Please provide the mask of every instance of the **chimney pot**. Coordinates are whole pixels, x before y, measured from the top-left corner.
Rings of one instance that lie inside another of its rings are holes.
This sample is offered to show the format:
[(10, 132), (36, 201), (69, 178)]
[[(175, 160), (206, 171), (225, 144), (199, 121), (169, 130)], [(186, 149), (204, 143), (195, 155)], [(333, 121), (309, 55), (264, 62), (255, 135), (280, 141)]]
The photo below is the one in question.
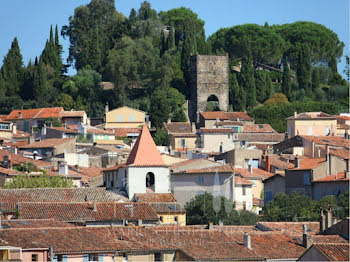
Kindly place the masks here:
[(250, 235), (247, 234), (249, 233), (245, 232), (243, 238), (243, 240), (244, 246), (248, 248), (249, 249), (251, 249), (251, 239)]
[(97, 202), (95, 199), (93, 202), (93, 211), (96, 212), (97, 212)]
[(253, 171), (252, 164), (249, 164), (248, 167), (248, 172), (252, 173)]
[(142, 219), (138, 219), (138, 226), (142, 226)]
[(294, 118), (298, 117), (297, 116), (297, 112), (295, 110), (294, 114)]
[(300, 160), (297, 154), (294, 161), (295, 168), (300, 168)]
[(211, 229), (214, 229), (213, 222), (209, 222), (209, 227), (207, 228)]
[(105, 112), (106, 114), (109, 110), (109, 106), (108, 102), (106, 102), (105, 107)]
[(325, 216), (323, 211), (321, 207), (320, 212), (320, 234), (323, 234), (325, 230)]

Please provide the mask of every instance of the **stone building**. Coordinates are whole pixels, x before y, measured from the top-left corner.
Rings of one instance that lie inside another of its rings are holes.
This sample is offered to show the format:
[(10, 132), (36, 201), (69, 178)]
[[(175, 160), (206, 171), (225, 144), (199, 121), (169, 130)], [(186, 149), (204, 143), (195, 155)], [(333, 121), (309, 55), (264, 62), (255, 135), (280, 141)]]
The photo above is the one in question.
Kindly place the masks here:
[(190, 87), (191, 90), (189, 108), (189, 116), (192, 122), (199, 122), (199, 112), (206, 111), (207, 103), (208, 101), (215, 103), (221, 111), (228, 111), (229, 105), (229, 62), (228, 55), (224, 56), (196, 55), (190, 57), (191, 66), (190, 69), (191, 82)]

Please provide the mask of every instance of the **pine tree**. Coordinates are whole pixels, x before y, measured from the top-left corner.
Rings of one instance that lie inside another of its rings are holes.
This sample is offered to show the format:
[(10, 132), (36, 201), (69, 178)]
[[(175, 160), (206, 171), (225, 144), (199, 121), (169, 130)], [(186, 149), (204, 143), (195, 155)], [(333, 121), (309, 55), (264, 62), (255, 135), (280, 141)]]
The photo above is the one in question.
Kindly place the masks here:
[(9, 51), (5, 57), (3, 61), (3, 65), (1, 69), (3, 78), (5, 82), (6, 95), (11, 96), (19, 94), (21, 87), (23, 83), (23, 60), (18, 43), (16, 36), (12, 43)]
[(239, 76), (239, 83), (240, 85), (243, 89), (246, 95), (246, 103), (247, 107), (252, 107), (256, 105), (256, 90), (254, 76), (254, 68), (252, 64), (252, 57), (250, 45), (248, 41), (246, 41), (244, 45), (245, 47), (244, 54), (242, 60), (242, 65), (241, 72)]
[(297, 75), (299, 86), (299, 88), (304, 90), (306, 94), (306, 95), (310, 96), (311, 94), (311, 60), (310, 47), (306, 44), (305, 44), (301, 46), (300, 45), (298, 54), (297, 71)]
[(40, 57), (38, 66), (35, 69), (33, 76), (33, 81), (34, 91), (33, 89), (34, 98), (39, 101), (45, 99), (45, 95), (46, 95), (48, 90), (47, 81), (47, 77), (46, 72), (43, 61)]
[(235, 111), (242, 111), (245, 109), (245, 105), (246, 103), (244, 90), (239, 86), (236, 76), (233, 72), (231, 75), (230, 73), (230, 78), (229, 98), (229, 102), (232, 106), (232, 109)]
[(1, 71), (0, 72), (0, 97), (5, 97), (6, 90), (5, 83), (4, 79), (3, 79)]
[(284, 56), (283, 61), (283, 68), (282, 85), (282, 91), (286, 96), (289, 100), (291, 97), (291, 81), (290, 77), (291, 77), (289, 65), (287, 56)]
[(318, 69), (319, 68), (314, 68), (312, 71), (312, 90), (313, 92), (320, 87), (320, 73)]

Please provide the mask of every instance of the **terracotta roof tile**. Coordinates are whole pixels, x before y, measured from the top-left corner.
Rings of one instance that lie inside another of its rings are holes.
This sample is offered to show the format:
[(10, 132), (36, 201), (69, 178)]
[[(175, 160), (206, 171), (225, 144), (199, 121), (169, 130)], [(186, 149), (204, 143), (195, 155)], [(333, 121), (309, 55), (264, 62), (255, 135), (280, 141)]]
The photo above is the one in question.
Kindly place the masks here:
[(14, 154), (4, 150), (0, 149), (0, 159), (2, 159), (4, 155), (9, 156), (13, 164), (18, 165), (18, 164), (31, 163), (35, 166), (39, 168), (46, 168), (53, 167), (53, 164), (51, 163), (40, 160), (35, 160), (30, 158), (24, 157), (18, 154)]
[(185, 209), (178, 203), (174, 202), (170, 202), (166, 203), (167, 202), (161, 202), (163, 203), (157, 202), (159, 203), (150, 203), (150, 205), (154, 210), (157, 214), (161, 214), (159, 213), (166, 214), (182, 214), (186, 213)]
[(243, 126), (243, 123), (238, 121), (221, 121), (214, 124), (217, 126)]
[(127, 160), (126, 164), (136, 166), (166, 166), (158, 150), (148, 129), (146, 125), (143, 125), (142, 130)]
[(224, 165), (210, 167), (197, 169), (193, 169), (185, 170), (184, 173), (190, 173), (188, 174), (195, 173), (217, 173), (215, 172), (222, 173), (233, 173), (233, 168), (231, 164), (228, 164)]
[(22, 173), (22, 172), (12, 169), (4, 168), (0, 166), (0, 173), (4, 174), (13, 175), (21, 175)]
[(39, 228), (46, 227), (44, 228), (51, 227), (72, 227), (73, 225), (68, 223), (62, 222), (58, 220), (52, 219), (13, 219), (9, 220), (2, 220), (3, 229), (4, 228)]
[(245, 124), (247, 125), (243, 125), (243, 133), (278, 133), (268, 124)]
[(137, 202), (145, 202), (149, 203), (158, 202), (177, 202), (177, 201), (173, 195), (172, 193), (138, 193), (134, 195)]
[(64, 138), (56, 139), (58, 138), (55, 138), (51, 139), (47, 139), (37, 142), (23, 146), (20, 148), (26, 149), (43, 148), (52, 148), (58, 145), (75, 140), (75, 138)]
[(140, 219), (145, 220), (158, 220), (158, 217), (153, 208), (148, 203), (122, 203), (112, 202), (96, 203), (96, 211), (94, 211), (94, 206), (93, 202), (68, 203), (64, 202), (21, 202), (19, 205), (19, 211), (21, 219), (54, 219), (67, 222), (90, 221), (113, 221), (126, 219), (127, 220), (136, 220)]
[(319, 244), (324, 243), (348, 243), (349, 241), (338, 235), (316, 235), (312, 236), (313, 243)]
[(338, 147), (343, 147), (349, 149), (350, 147), (350, 140), (342, 137), (336, 136), (317, 136), (319, 137), (313, 136), (299, 136), (302, 137), (304, 139), (311, 141), (318, 145), (328, 145)]
[(343, 159), (347, 159), (346, 160), (350, 158), (350, 151), (348, 149), (338, 148), (334, 148), (329, 150), (330, 154), (335, 155), (333, 156), (337, 156)]
[(292, 168), (287, 170), (306, 170), (315, 168), (322, 164), (326, 162), (326, 159), (324, 158), (306, 158), (304, 159), (300, 159), (300, 167), (298, 168)]
[(273, 176), (273, 174), (262, 169), (258, 168), (252, 168), (252, 172), (249, 172), (248, 168), (239, 168), (233, 167), (233, 171), (237, 174), (238, 174), (245, 178), (259, 178), (264, 179)]
[(229, 128), (200, 128), (200, 131), (203, 133), (234, 133), (235, 131), (233, 129)]
[(284, 161), (279, 155), (275, 154), (271, 154), (269, 155), (268, 155), (270, 159), (270, 163), (271, 165), (276, 167), (280, 169), (284, 169), (293, 168), (294, 166), (294, 164), (290, 162)]
[(177, 134), (192, 133), (191, 126), (191, 124), (187, 122), (172, 122), (170, 123), (163, 123), (165, 129), (171, 134)]
[(283, 141), (285, 138), (285, 134), (277, 133), (237, 133), (237, 140), (241, 141), (252, 142), (254, 143), (259, 142), (265, 143), (267, 142), (271, 142), (275, 143)]
[(263, 231), (280, 231), (285, 233), (291, 236), (301, 238), (303, 234), (303, 225), (306, 225), (308, 229), (308, 234), (312, 236), (318, 234), (319, 232), (319, 226), (320, 228), (319, 222), (301, 221), (303, 222), (258, 222), (257, 224), (257, 228)]
[(315, 248), (331, 261), (349, 261), (349, 243), (345, 243), (339, 244), (341, 243), (335, 244), (326, 243), (324, 244), (314, 244), (313, 247)]
[(74, 133), (79, 134), (79, 131), (76, 129), (67, 128), (63, 127), (47, 127), (47, 129), (51, 129), (59, 131), (66, 133)]
[(70, 117), (74, 117), (72, 118), (79, 117), (84, 117), (85, 113), (86, 115), (85, 111), (77, 111), (71, 110), (73, 111), (64, 111), (61, 113), (61, 117), (66, 117), (64, 118)]
[(313, 183), (322, 182), (340, 182), (349, 181), (350, 179), (349, 177), (345, 177), (345, 172), (339, 172), (336, 174), (331, 175), (318, 179), (312, 181)]
[(121, 137), (125, 137), (130, 133), (135, 133), (139, 134), (141, 132), (141, 128), (114, 128), (113, 131), (116, 137), (117, 136)]
[(200, 112), (200, 113), (204, 119), (209, 120), (214, 120), (218, 119), (223, 120), (228, 120), (237, 121), (237, 119), (247, 121), (252, 121), (254, 120), (250, 117), (244, 112), (229, 112), (217, 111), (214, 111), (210, 112)]
[(16, 134), (13, 134), (12, 137), (15, 138), (30, 137), (28, 136), (32, 135), (26, 132), (20, 131), (22, 130), (17, 129), (16, 132)]
[(316, 120), (321, 120), (336, 119), (335, 117), (323, 112), (302, 112), (304, 113), (300, 113), (295, 116), (291, 116), (286, 119), (290, 119), (305, 120), (311, 120), (309, 119)]
[(115, 135), (113, 131), (109, 131), (97, 128), (88, 128), (86, 132), (89, 134), (102, 134), (111, 135)]
[[(14, 110), (8, 115), (7, 119), (11, 120), (26, 119), (43, 119), (52, 117), (55, 118), (60, 118), (62, 111), (63, 113), (63, 108), (61, 107), (55, 107), (51, 108), (42, 108), (32, 109)], [(19, 117), (21, 112), (22, 115), (20, 119)]]

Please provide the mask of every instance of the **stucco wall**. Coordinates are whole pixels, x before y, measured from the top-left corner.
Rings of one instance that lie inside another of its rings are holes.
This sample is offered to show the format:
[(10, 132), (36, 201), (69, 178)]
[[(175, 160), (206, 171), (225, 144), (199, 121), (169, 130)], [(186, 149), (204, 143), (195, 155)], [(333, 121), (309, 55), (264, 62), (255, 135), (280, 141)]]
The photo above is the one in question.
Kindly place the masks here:
[[(145, 123), (145, 112), (131, 108), (127, 107), (122, 107), (109, 111), (105, 114), (106, 118), (106, 128), (136, 128)], [(129, 117), (133, 117), (133, 122), (132, 119)]]
[(185, 139), (185, 148), (190, 149), (195, 149), (196, 147), (196, 143), (197, 137), (174, 137), (173, 135), (169, 135), (169, 143), (173, 150), (174, 149), (182, 149), (182, 145), (181, 140), (184, 139)]
[(243, 204), (245, 201), (246, 205), (246, 210), (252, 210), (253, 206), (252, 190), (251, 186), (244, 185), (245, 189), (245, 195), (243, 195), (243, 185), (235, 185), (234, 189), (235, 203), (235, 208), (238, 210), (242, 210), (243, 208)]
[(339, 181), (337, 182), (321, 182), (313, 183), (312, 186), (312, 193), (313, 199), (318, 200), (327, 195), (333, 195), (342, 194), (348, 191), (349, 191), (349, 181)]
[[(162, 217), (162, 222), (161, 220), (160, 224), (177, 224), (181, 226), (185, 226), (186, 224), (186, 214), (176, 214), (162, 213), (158, 213), (158, 216), (159, 218)], [(175, 216), (177, 216), (177, 223), (175, 220)]]
[(38, 261), (43, 262), (49, 261), (47, 259), (47, 251), (23, 251), (22, 249), (22, 261), (32, 261), (32, 255), (38, 255)]
[[(287, 120), (287, 130), (289, 137), (292, 137), (298, 135), (303, 135), (324, 136), (329, 134), (325, 132), (328, 130), (327, 129), (327, 127), (331, 134), (336, 134), (337, 124), (337, 123), (336, 119), (332, 120), (298, 120), (291, 119)], [(312, 131), (310, 135), (309, 130)]]
[(250, 160), (257, 159), (259, 160), (259, 166), (261, 162), (261, 159), (262, 151), (258, 149), (238, 149), (238, 148), (227, 152), (226, 158), (226, 162), (229, 163), (230, 163), (236, 166), (247, 167), (246, 164), (246, 160)]
[(264, 181), (264, 204), (266, 205), (268, 202), (266, 198), (266, 196), (267, 192), (271, 192), (272, 196), (272, 200), (274, 198), (275, 194), (280, 193), (285, 193), (285, 178), (278, 175), (275, 175), (269, 179)]
[(201, 147), (203, 148), (203, 152), (220, 152), (220, 145), (222, 145), (222, 152), (226, 152), (230, 150), (234, 149), (235, 145), (233, 139), (233, 134), (231, 133), (202, 133), (201, 136)]

